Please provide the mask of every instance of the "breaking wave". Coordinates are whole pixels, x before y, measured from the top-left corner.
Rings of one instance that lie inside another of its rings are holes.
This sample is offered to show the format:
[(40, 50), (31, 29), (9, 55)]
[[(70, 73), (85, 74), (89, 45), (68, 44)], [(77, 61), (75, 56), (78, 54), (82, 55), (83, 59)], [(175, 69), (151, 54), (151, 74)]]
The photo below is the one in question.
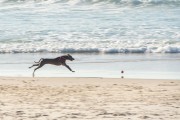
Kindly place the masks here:
[(30, 43), (20, 44), (21, 43), (17, 43), (15, 44), (4, 44), (0, 46), (0, 53), (100, 53), (104, 54), (123, 53), (180, 53), (180, 47), (177, 43), (177, 45), (154, 45), (156, 46), (148, 45), (131, 46), (119, 46), (119, 47), (107, 46), (102, 47), (102, 45), (100, 45), (94, 44), (94, 46), (89, 44), (85, 45), (84, 44), (78, 45), (76, 44), (78, 43), (74, 43), (70, 45), (68, 44), (60, 44), (54, 43), (56, 44), (51, 44), (45, 43), (47, 44), (38, 43), (34, 44)]

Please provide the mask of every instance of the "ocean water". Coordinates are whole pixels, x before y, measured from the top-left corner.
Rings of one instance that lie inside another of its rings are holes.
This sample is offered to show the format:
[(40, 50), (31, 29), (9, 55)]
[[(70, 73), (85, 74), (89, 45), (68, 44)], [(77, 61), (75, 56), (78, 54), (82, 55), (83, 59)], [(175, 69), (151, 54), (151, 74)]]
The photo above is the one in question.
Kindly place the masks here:
[(43, 52), (72, 53), (145, 53), (180, 53), (180, 0), (1, 0), (0, 5), (0, 53), (32, 53)]
[[(50, 72), (49, 76), (75, 76), (80, 77), (84, 76), (97, 77), (120, 77), (119, 71), (123, 69), (127, 70), (127, 77), (131, 78), (171, 78), (180, 79), (180, 68), (175, 66), (180, 66), (180, 25), (180, 0), (0, 0), (0, 63), (2, 66), (0, 69), (0, 75), (2, 76), (6, 75), (23, 76), (31, 76), (30, 71), (26, 71), (27, 66), (33, 63), (33, 61), (43, 57), (56, 57), (68, 53), (75, 55), (84, 64), (79, 64), (78, 61), (73, 64), (77, 70), (82, 72), (72, 74), (61, 72), (61, 75), (56, 72), (58, 68), (50, 67), (46, 67), (47, 71), (39, 73), (39, 76), (46, 76), (49, 70), (55, 72)], [(100, 58), (102, 61), (96, 63)], [(120, 60), (124, 57), (124, 61)], [(111, 62), (107, 61), (111, 58)], [(125, 68), (121, 68), (123, 64)], [(129, 57), (132, 59), (129, 62)], [(115, 65), (119, 66), (117, 69)], [(88, 59), (92, 57), (94, 59)], [(27, 61), (23, 61), (24, 58)], [(20, 69), (16, 70), (13, 68)]]

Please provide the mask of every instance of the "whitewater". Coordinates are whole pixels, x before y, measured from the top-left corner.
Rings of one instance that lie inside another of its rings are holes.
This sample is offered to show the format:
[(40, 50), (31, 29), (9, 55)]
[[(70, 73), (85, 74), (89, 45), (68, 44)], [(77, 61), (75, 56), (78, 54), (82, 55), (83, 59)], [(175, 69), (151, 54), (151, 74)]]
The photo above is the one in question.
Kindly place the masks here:
[(180, 0), (0, 0), (0, 53), (180, 53)]

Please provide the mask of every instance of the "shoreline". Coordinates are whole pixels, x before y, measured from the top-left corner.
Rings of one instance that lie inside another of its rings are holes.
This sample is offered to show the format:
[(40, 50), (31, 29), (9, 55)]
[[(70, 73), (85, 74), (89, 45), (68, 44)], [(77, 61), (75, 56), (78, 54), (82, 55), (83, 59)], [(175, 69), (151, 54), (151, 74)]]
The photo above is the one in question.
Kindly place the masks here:
[(179, 110), (180, 106), (179, 102), (180, 98), (179, 92), (180, 92), (180, 80), (164, 80), (130, 79), (125, 79), (101, 78), (76, 78), (64, 78), (40, 77), (36, 78), (26, 77), (0, 77), (0, 120), (13, 119), (24, 119), (28, 120), (33, 119), (58, 119), (65, 120), (69, 119), (82, 120), (86, 119), (99, 120), (116, 120), (121, 119), (125, 120), (144, 119), (153, 119), (160, 120), (164, 119), (175, 120), (180, 120), (180, 114)]
[[(180, 65), (179, 59), (176, 58), (179, 58), (180, 54), (178, 56), (173, 54), (167, 55), (135, 55), (133, 54), (129, 55), (115, 54), (117, 55), (112, 54), (106, 55), (95, 55), (75, 54), (71, 54), (76, 60), (72, 62), (67, 60), (67, 64), (76, 72), (72, 74), (68, 69), (62, 66), (45, 65), (40, 69), (35, 72), (35, 77), (94, 77), (117, 78), (121, 78), (122, 75), (124, 78), (128, 78), (155, 79), (180, 79), (180, 70), (178, 66)], [(0, 71), (0, 76), (31, 77), (33, 72), (34, 68), (30, 69), (28, 67), (32, 65), (34, 61), (38, 61), (41, 58), (53, 58), (62, 55), (54, 53), (55, 54), (8, 54), (0, 55), (1, 60), (0, 61), (1, 66)], [(123, 74), (121, 73), (122, 69), (124, 72)], [(143, 59), (145, 61), (140, 61)], [(169, 61), (165, 60), (169, 59)], [(117, 61), (119, 62), (112, 62)]]

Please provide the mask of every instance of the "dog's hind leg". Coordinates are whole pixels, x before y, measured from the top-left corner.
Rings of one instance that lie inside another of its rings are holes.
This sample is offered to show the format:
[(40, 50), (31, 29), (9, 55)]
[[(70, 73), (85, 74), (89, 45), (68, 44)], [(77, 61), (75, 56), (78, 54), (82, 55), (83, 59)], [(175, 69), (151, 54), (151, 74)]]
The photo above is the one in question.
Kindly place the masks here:
[(38, 67), (34, 69), (33, 74), (33, 78), (34, 76), (35, 71), (45, 65), (45, 64), (41, 62), (39, 66)]
[(31, 68), (35, 66), (38, 66), (40, 64), (33, 64), (33, 65), (28, 68)]
[(38, 62), (34, 61), (36, 63), (40, 63), (43, 59), (42, 57)]
[(42, 62), (43, 58), (41, 58), (38, 62), (34, 61), (34, 62), (38, 64), (34, 64), (28, 68), (31, 68), (35, 66), (40, 66), (38, 65)]

